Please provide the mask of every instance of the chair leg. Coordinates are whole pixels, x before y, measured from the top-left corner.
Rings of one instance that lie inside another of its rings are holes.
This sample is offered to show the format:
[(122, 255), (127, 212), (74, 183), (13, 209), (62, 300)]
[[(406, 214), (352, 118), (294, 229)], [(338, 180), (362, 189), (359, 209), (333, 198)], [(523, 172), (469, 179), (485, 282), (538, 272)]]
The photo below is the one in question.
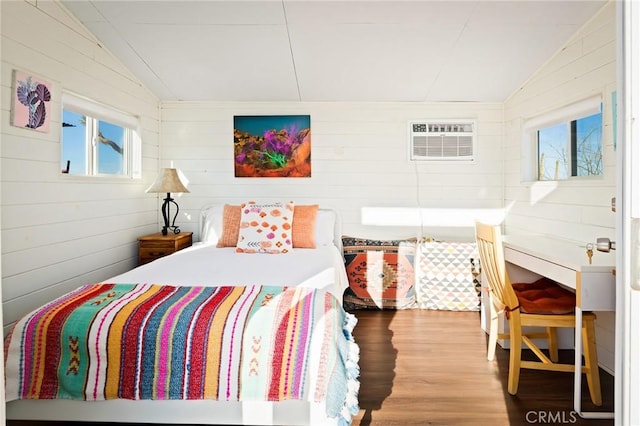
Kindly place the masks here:
[(495, 353), (496, 349), (498, 332), (499, 320), (499, 316), (492, 301), (490, 301), (490, 317), (489, 336), (487, 358), (489, 361), (493, 361), (495, 357)]
[(557, 328), (553, 327), (547, 327), (548, 340), (548, 344), (549, 358), (555, 363), (559, 361), (558, 352), (558, 343)]
[(593, 318), (585, 318), (583, 322), (582, 332), (583, 336), (583, 352), (585, 361), (587, 381), (592, 402), (597, 406), (601, 406), (602, 404), (601, 389), (596, 345), (595, 330), (595, 326)]
[(510, 337), (510, 357), (509, 370), (508, 385), (507, 389), (509, 394), (514, 395), (517, 393), (521, 366), (522, 340), (522, 331), (519, 319), (519, 312), (515, 311), (511, 313), (511, 318), (509, 319)]

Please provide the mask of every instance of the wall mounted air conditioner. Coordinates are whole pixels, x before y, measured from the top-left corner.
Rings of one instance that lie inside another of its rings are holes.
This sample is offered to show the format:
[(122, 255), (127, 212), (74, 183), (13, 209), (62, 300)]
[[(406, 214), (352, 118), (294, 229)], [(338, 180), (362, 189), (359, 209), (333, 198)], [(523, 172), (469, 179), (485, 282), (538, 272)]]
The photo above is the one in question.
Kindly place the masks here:
[(467, 161), (471, 162), (475, 160), (476, 149), (475, 120), (422, 120), (409, 122), (409, 138), (410, 160), (415, 161)]

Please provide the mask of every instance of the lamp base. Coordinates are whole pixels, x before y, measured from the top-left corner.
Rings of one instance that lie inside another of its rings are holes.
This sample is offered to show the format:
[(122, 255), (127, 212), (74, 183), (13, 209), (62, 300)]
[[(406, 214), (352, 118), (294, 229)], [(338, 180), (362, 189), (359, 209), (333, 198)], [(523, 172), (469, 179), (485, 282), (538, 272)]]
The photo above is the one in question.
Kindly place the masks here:
[(162, 231), (162, 235), (164, 236), (168, 235), (168, 229), (172, 229), (172, 232), (175, 234), (179, 234), (181, 231), (178, 226), (171, 226), (167, 227), (163, 227), (161, 233)]
[[(175, 225), (175, 221), (178, 215), (179, 211), (179, 207), (177, 203), (171, 198), (170, 193), (167, 193), (167, 196), (164, 200), (162, 207), (162, 211), (164, 223), (162, 230), (162, 235), (164, 236), (168, 235), (168, 231), (171, 229), (175, 235), (181, 232), (178, 226)], [(175, 204), (176, 211), (170, 224), (169, 220), (170, 212), (170, 203)]]

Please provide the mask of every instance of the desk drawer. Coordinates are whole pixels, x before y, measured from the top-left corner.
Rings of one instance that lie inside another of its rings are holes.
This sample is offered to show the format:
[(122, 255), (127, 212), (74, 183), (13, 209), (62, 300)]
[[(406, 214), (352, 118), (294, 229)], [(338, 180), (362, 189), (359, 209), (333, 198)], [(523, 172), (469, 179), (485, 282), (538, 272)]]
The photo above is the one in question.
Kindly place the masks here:
[(606, 311), (615, 311), (616, 305), (615, 289), (615, 277), (612, 272), (596, 272), (594, 273), (585, 273), (581, 274), (580, 281), (577, 293), (577, 303), (583, 310)]

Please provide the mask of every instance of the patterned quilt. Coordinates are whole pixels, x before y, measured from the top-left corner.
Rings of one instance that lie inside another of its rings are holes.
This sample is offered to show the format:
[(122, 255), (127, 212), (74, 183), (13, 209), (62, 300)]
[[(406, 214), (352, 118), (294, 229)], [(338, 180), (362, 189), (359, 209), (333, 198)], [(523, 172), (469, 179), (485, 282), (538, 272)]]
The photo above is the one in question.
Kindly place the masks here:
[(5, 343), (7, 400), (64, 398), (84, 400), (127, 399), (205, 399), (247, 401), (278, 401), (294, 399), (326, 403), (328, 417), (339, 419), (339, 423), (348, 423), (357, 410), (358, 372), (358, 349), (350, 334), (356, 319), (343, 310), (338, 300), (327, 292), (301, 287), (244, 286), (240, 287), (186, 287), (145, 284), (98, 284), (84, 286), (32, 312), (16, 324)]

